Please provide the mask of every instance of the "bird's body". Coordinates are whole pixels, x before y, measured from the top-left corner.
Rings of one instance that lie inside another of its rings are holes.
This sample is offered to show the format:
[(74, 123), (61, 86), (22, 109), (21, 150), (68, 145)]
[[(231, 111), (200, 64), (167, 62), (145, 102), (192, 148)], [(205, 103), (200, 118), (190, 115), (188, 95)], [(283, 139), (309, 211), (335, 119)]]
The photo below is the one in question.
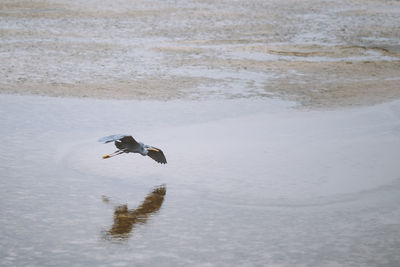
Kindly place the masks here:
[(112, 135), (99, 139), (99, 142), (106, 143), (113, 142), (118, 149), (118, 150), (111, 154), (103, 156), (104, 159), (108, 158), (124, 153), (138, 153), (144, 156), (148, 156), (155, 160), (156, 162), (164, 164), (167, 163), (166, 159), (161, 149), (156, 148), (136, 141), (132, 136), (128, 135)]

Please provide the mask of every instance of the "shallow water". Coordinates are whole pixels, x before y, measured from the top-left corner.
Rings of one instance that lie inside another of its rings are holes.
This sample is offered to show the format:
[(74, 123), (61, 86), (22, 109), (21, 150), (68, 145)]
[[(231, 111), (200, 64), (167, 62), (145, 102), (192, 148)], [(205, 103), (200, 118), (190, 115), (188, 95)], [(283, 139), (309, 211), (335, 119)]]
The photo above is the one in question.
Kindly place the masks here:
[[(396, 101), (376, 106), (328, 111), (297, 111), (290, 108), (293, 104), (272, 100), (174, 101), (112, 101), (0, 95), (1, 149), (0, 162), (1, 176), (0, 257), (2, 266), (88, 266), (143, 266), (261, 266), (270, 265), (291, 266), (295, 265), (318, 266), (396, 266), (400, 261), (398, 250), (400, 242), (399, 218), (400, 183), (398, 159), (400, 155), (400, 102)], [(115, 150), (113, 144), (104, 145), (96, 141), (101, 137), (118, 133), (132, 133), (136, 139), (163, 149), (168, 160), (168, 165), (157, 164), (149, 158), (130, 154), (103, 160), (102, 156)], [(156, 195), (157, 187), (165, 195)]]

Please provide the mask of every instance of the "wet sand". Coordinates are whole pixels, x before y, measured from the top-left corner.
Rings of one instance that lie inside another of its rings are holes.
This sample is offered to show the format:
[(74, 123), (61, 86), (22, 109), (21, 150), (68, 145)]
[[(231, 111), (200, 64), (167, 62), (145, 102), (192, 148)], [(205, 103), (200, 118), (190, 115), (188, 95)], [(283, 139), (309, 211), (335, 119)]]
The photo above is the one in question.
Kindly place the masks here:
[(400, 3), (396, 1), (259, 1), (242, 2), (238, 1), (131, 1), (123, 0), (100, 4), (96, 1), (1, 1), (0, 9), (0, 92), (37, 95), (125, 99), (197, 99), (267, 97), (276, 97), (296, 101), (307, 107), (330, 107), (373, 104), (400, 97), (399, 81), (400, 65)]

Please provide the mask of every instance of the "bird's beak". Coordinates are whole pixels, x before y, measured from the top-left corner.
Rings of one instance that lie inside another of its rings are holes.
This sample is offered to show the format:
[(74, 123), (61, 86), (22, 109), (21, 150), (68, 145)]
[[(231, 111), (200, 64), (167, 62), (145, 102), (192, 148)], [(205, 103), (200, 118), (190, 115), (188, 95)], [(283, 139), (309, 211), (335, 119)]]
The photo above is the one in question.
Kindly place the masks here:
[(103, 158), (104, 159), (110, 158), (112, 156), (108, 155), (104, 155)]
[(159, 152), (159, 150), (154, 148), (150, 148), (147, 150), (151, 150), (154, 151)]

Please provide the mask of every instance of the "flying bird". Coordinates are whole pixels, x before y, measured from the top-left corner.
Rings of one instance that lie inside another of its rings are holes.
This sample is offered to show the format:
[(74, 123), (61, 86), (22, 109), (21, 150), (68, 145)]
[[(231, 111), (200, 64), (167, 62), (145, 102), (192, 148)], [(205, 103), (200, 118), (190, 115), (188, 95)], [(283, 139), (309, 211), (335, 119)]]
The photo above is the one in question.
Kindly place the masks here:
[(167, 161), (163, 152), (161, 149), (147, 145), (137, 141), (130, 135), (110, 135), (112, 136), (107, 136), (100, 139), (98, 141), (105, 144), (113, 141), (118, 150), (108, 155), (103, 156), (103, 159), (109, 158), (123, 153), (138, 153), (144, 156), (148, 156), (157, 162), (166, 165)]

